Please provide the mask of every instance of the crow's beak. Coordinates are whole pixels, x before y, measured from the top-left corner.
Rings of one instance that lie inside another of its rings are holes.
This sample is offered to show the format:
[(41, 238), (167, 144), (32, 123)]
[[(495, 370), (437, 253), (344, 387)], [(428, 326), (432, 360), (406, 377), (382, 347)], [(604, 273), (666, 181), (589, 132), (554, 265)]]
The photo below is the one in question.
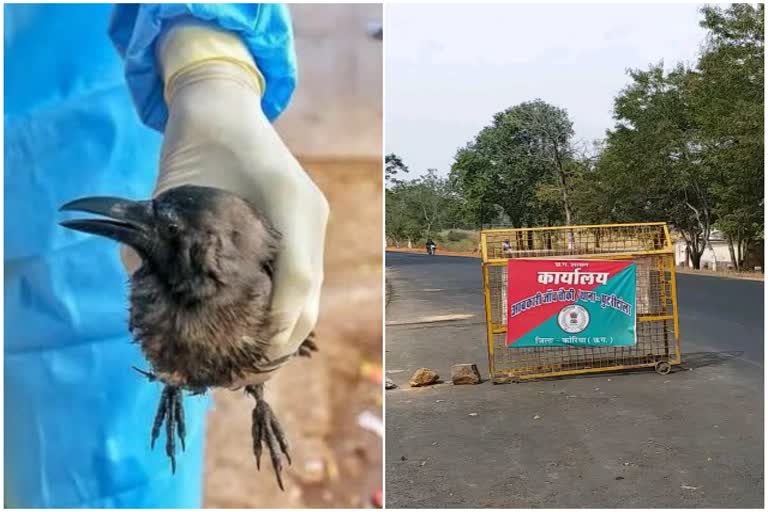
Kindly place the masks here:
[(152, 211), (151, 201), (134, 201), (112, 197), (88, 197), (69, 202), (60, 207), (60, 211), (78, 211), (92, 213), (103, 216), (110, 219), (91, 219), (69, 220), (59, 222), (62, 226), (71, 229), (101, 236), (129, 245), (142, 254), (148, 254), (153, 244), (153, 231), (154, 217)]

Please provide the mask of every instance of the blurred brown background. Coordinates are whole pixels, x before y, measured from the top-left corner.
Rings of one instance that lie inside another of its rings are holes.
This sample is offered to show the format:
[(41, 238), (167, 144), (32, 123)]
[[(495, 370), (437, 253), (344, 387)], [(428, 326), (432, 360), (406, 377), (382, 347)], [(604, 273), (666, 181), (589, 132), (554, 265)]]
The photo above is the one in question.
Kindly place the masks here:
[(257, 471), (251, 448), (250, 424), (253, 401), (239, 393), (221, 392), (215, 395), (215, 405), (209, 417), (206, 457), (205, 506), (221, 508), (346, 507), (371, 507), (371, 498), (382, 486), (382, 440), (376, 433), (360, 425), (363, 416), (382, 418), (381, 358), (382, 354), (382, 43), (368, 35), (369, 24), (382, 22), (381, 4), (291, 5), (299, 68), (299, 85), (289, 108), (276, 124), (278, 131), (329, 200), (332, 210), (326, 243), (325, 279), (316, 339), (321, 351), (310, 359), (295, 360), (267, 384), (267, 395), (292, 444), (293, 465), (285, 470), (286, 493), (279, 491), (266, 454), (262, 458), (262, 472)]

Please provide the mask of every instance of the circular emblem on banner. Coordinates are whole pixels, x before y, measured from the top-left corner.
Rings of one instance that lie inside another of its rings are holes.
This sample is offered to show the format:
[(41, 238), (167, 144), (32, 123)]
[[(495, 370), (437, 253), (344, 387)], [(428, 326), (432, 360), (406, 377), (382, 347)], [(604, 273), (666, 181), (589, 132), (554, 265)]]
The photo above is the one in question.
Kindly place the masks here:
[(558, 313), (558, 324), (563, 331), (573, 334), (581, 332), (590, 324), (590, 316), (588, 311), (583, 307), (577, 304), (573, 304), (565, 307)]

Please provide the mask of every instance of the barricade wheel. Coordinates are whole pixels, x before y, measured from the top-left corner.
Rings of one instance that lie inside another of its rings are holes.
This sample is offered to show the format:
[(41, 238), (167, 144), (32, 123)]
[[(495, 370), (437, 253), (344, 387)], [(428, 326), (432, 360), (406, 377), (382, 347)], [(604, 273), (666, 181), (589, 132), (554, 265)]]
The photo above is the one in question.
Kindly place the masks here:
[(658, 361), (655, 365), (655, 371), (659, 374), (661, 375), (665, 375), (669, 374), (671, 370), (671, 366), (668, 362), (664, 361)]

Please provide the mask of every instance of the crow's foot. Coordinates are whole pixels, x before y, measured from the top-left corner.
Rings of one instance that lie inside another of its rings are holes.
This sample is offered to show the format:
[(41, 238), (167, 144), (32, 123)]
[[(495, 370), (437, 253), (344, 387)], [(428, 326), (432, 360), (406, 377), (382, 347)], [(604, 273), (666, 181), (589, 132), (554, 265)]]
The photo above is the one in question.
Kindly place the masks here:
[(306, 357), (311, 357), (313, 352), (318, 352), (318, 347), (314, 340), (315, 336), (315, 332), (311, 332), (308, 337), (304, 340), (297, 351), (296, 355)]
[(175, 455), (176, 451), (175, 442), (175, 437), (177, 433), (181, 443), (182, 450), (185, 450), (185, 439), (186, 431), (181, 389), (167, 384), (163, 389), (155, 418), (153, 424), (151, 434), (151, 448), (154, 448), (155, 443), (159, 435), (161, 426), (165, 421), (166, 431), (166, 454), (171, 459), (172, 472), (175, 473), (176, 465)]
[(150, 382), (154, 382), (158, 380), (155, 374), (154, 373), (143, 370), (135, 366), (132, 366), (133, 369), (140, 374), (147, 378)]
[(252, 427), (253, 449), (259, 471), (262, 451), (262, 443), (266, 445), (269, 450), (272, 463), (280, 489), (284, 490), (281, 474), (283, 464), (280, 451), (291, 465), (291, 460), (288, 450), (288, 443), (284, 432), (271, 408), (264, 399), (264, 392), (263, 385), (256, 386), (246, 386), (246, 391), (253, 396), (256, 402), (252, 415)]

